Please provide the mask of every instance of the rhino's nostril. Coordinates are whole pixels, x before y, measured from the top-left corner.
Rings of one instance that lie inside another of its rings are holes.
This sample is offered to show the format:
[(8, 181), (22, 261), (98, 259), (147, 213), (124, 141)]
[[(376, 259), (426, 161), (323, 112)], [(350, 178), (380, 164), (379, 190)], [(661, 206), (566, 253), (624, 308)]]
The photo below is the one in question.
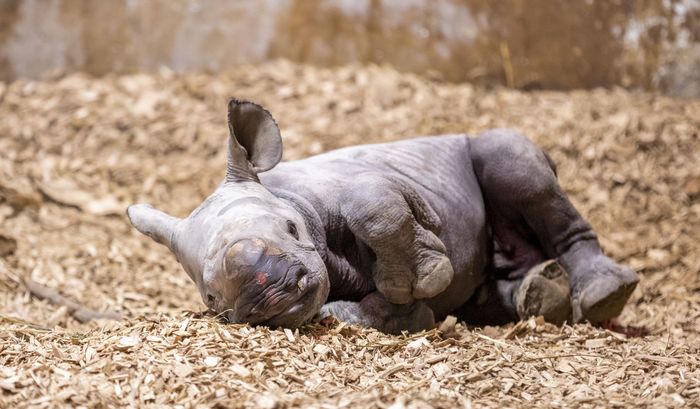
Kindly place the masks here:
[(207, 296), (207, 301), (209, 305), (209, 306), (213, 306), (215, 304), (216, 298), (217, 297), (210, 293), (208, 293)]
[(308, 282), (308, 270), (302, 267), (296, 272), (297, 283), (297, 287), (300, 292), (302, 292), (306, 289)]

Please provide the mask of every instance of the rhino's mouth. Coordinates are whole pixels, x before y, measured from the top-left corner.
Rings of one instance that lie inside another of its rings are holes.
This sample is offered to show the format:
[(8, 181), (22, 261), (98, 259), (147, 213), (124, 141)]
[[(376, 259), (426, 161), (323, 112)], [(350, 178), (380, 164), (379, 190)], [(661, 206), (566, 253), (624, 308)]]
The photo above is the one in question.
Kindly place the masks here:
[[(229, 311), (227, 315), (229, 322), (236, 323), (246, 322), (253, 325), (282, 326), (292, 326), (301, 324), (308, 314), (312, 314), (313, 305), (320, 285), (317, 279), (300, 263), (287, 270), (283, 277), (269, 284), (261, 291), (256, 293), (247, 303)], [(253, 291), (260, 286), (249, 286)]]
[(295, 327), (302, 324), (308, 320), (307, 314), (312, 316), (316, 313), (308, 310), (313, 300), (314, 293), (308, 291), (306, 294), (288, 308), (280, 313), (273, 316), (268, 319), (261, 322), (259, 324), (271, 327), (282, 326), (284, 327), (289, 326)]
[(252, 313), (243, 319), (238, 318), (234, 311), (229, 311), (227, 317), (229, 322), (234, 323), (246, 322), (252, 325), (262, 325), (272, 327), (280, 326), (285, 327), (289, 326), (294, 327), (300, 325), (309, 319), (305, 315), (313, 315), (315, 312), (307, 310), (313, 302), (315, 295), (314, 288), (310, 288), (290, 302), (284, 302), (284, 307), (278, 312), (271, 314)]

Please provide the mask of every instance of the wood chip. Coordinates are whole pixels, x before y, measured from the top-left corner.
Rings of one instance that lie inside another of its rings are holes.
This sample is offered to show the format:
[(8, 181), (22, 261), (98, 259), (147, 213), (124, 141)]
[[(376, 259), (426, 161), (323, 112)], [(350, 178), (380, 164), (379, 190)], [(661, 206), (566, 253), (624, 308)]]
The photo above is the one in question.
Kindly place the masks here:
[(179, 377), (183, 378), (187, 377), (194, 372), (194, 368), (188, 365), (184, 364), (177, 364), (174, 369), (174, 373)]
[(126, 336), (120, 338), (116, 346), (114, 346), (118, 349), (122, 350), (126, 350), (134, 347), (138, 345), (139, 345), (140, 341), (138, 337), (132, 336)]
[(246, 378), (251, 376), (252, 374), (250, 370), (243, 366), (238, 364), (233, 364), (229, 369), (235, 374), (242, 378)]
[(585, 347), (589, 349), (594, 349), (603, 347), (608, 343), (607, 339), (603, 338), (600, 338), (596, 339), (589, 339), (585, 341)]
[(290, 329), (286, 328), (284, 330), (285, 335), (289, 342), (294, 342), (295, 340), (295, 339), (294, 335)]
[(221, 359), (219, 357), (211, 356), (207, 356), (204, 360), (204, 365), (211, 368), (216, 367), (219, 363)]

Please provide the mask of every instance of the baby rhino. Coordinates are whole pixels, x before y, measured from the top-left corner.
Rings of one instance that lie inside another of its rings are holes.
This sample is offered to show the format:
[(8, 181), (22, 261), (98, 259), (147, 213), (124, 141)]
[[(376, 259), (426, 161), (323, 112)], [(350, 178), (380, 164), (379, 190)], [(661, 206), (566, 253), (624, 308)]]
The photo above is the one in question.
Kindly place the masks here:
[(282, 145), (279, 129), (269, 112), (252, 102), (231, 100), (228, 107), (229, 132), (228, 159), (225, 181), (185, 220), (170, 216), (145, 204), (128, 207), (129, 220), (138, 230), (170, 248), (198, 288), (205, 304), (232, 322), (295, 327), (316, 318), (332, 315), (341, 320), (393, 333), (426, 329), (450, 313), (472, 324), (499, 324), (540, 314), (553, 323), (589, 321), (596, 324), (618, 316), (638, 281), (636, 273), (604, 256), (594, 231), (573, 206), (557, 182), (555, 165), (547, 154), (513, 130), (491, 130), (472, 139), (462, 134), (420, 138), (390, 143), (350, 147), (296, 161), (281, 163)]

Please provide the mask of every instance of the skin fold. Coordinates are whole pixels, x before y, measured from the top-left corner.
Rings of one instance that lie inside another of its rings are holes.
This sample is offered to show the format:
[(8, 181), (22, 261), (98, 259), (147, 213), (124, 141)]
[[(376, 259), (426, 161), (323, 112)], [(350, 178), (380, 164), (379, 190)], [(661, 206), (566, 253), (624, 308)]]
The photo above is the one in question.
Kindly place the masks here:
[(392, 333), (425, 329), (451, 312), (472, 323), (502, 323), (537, 314), (556, 322), (579, 321), (603, 322), (619, 314), (639, 279), (633, 271), (617, 264), (603, 254), (591, 226), (577, 212), (559, 186), (552, 160), (531, 142), (513, 130), (494, 130), (470, 139), (462, 134), (412, 139), (392, 143), (349, 147), (301, 160), (280, 163), (282, 145), (279, 130), (270, 113), (252, 102), (233, 100), (229, 103), (229, 154), (226, 177), (218, 189), (185, 219), (178, 219), (144, 204), (128, 207), (129, 220), (140, 231), (170, 248), (196, 285), (205, 304), (234, 322), (294, 327), (313, 319), (333, 315), (342, 320)]

